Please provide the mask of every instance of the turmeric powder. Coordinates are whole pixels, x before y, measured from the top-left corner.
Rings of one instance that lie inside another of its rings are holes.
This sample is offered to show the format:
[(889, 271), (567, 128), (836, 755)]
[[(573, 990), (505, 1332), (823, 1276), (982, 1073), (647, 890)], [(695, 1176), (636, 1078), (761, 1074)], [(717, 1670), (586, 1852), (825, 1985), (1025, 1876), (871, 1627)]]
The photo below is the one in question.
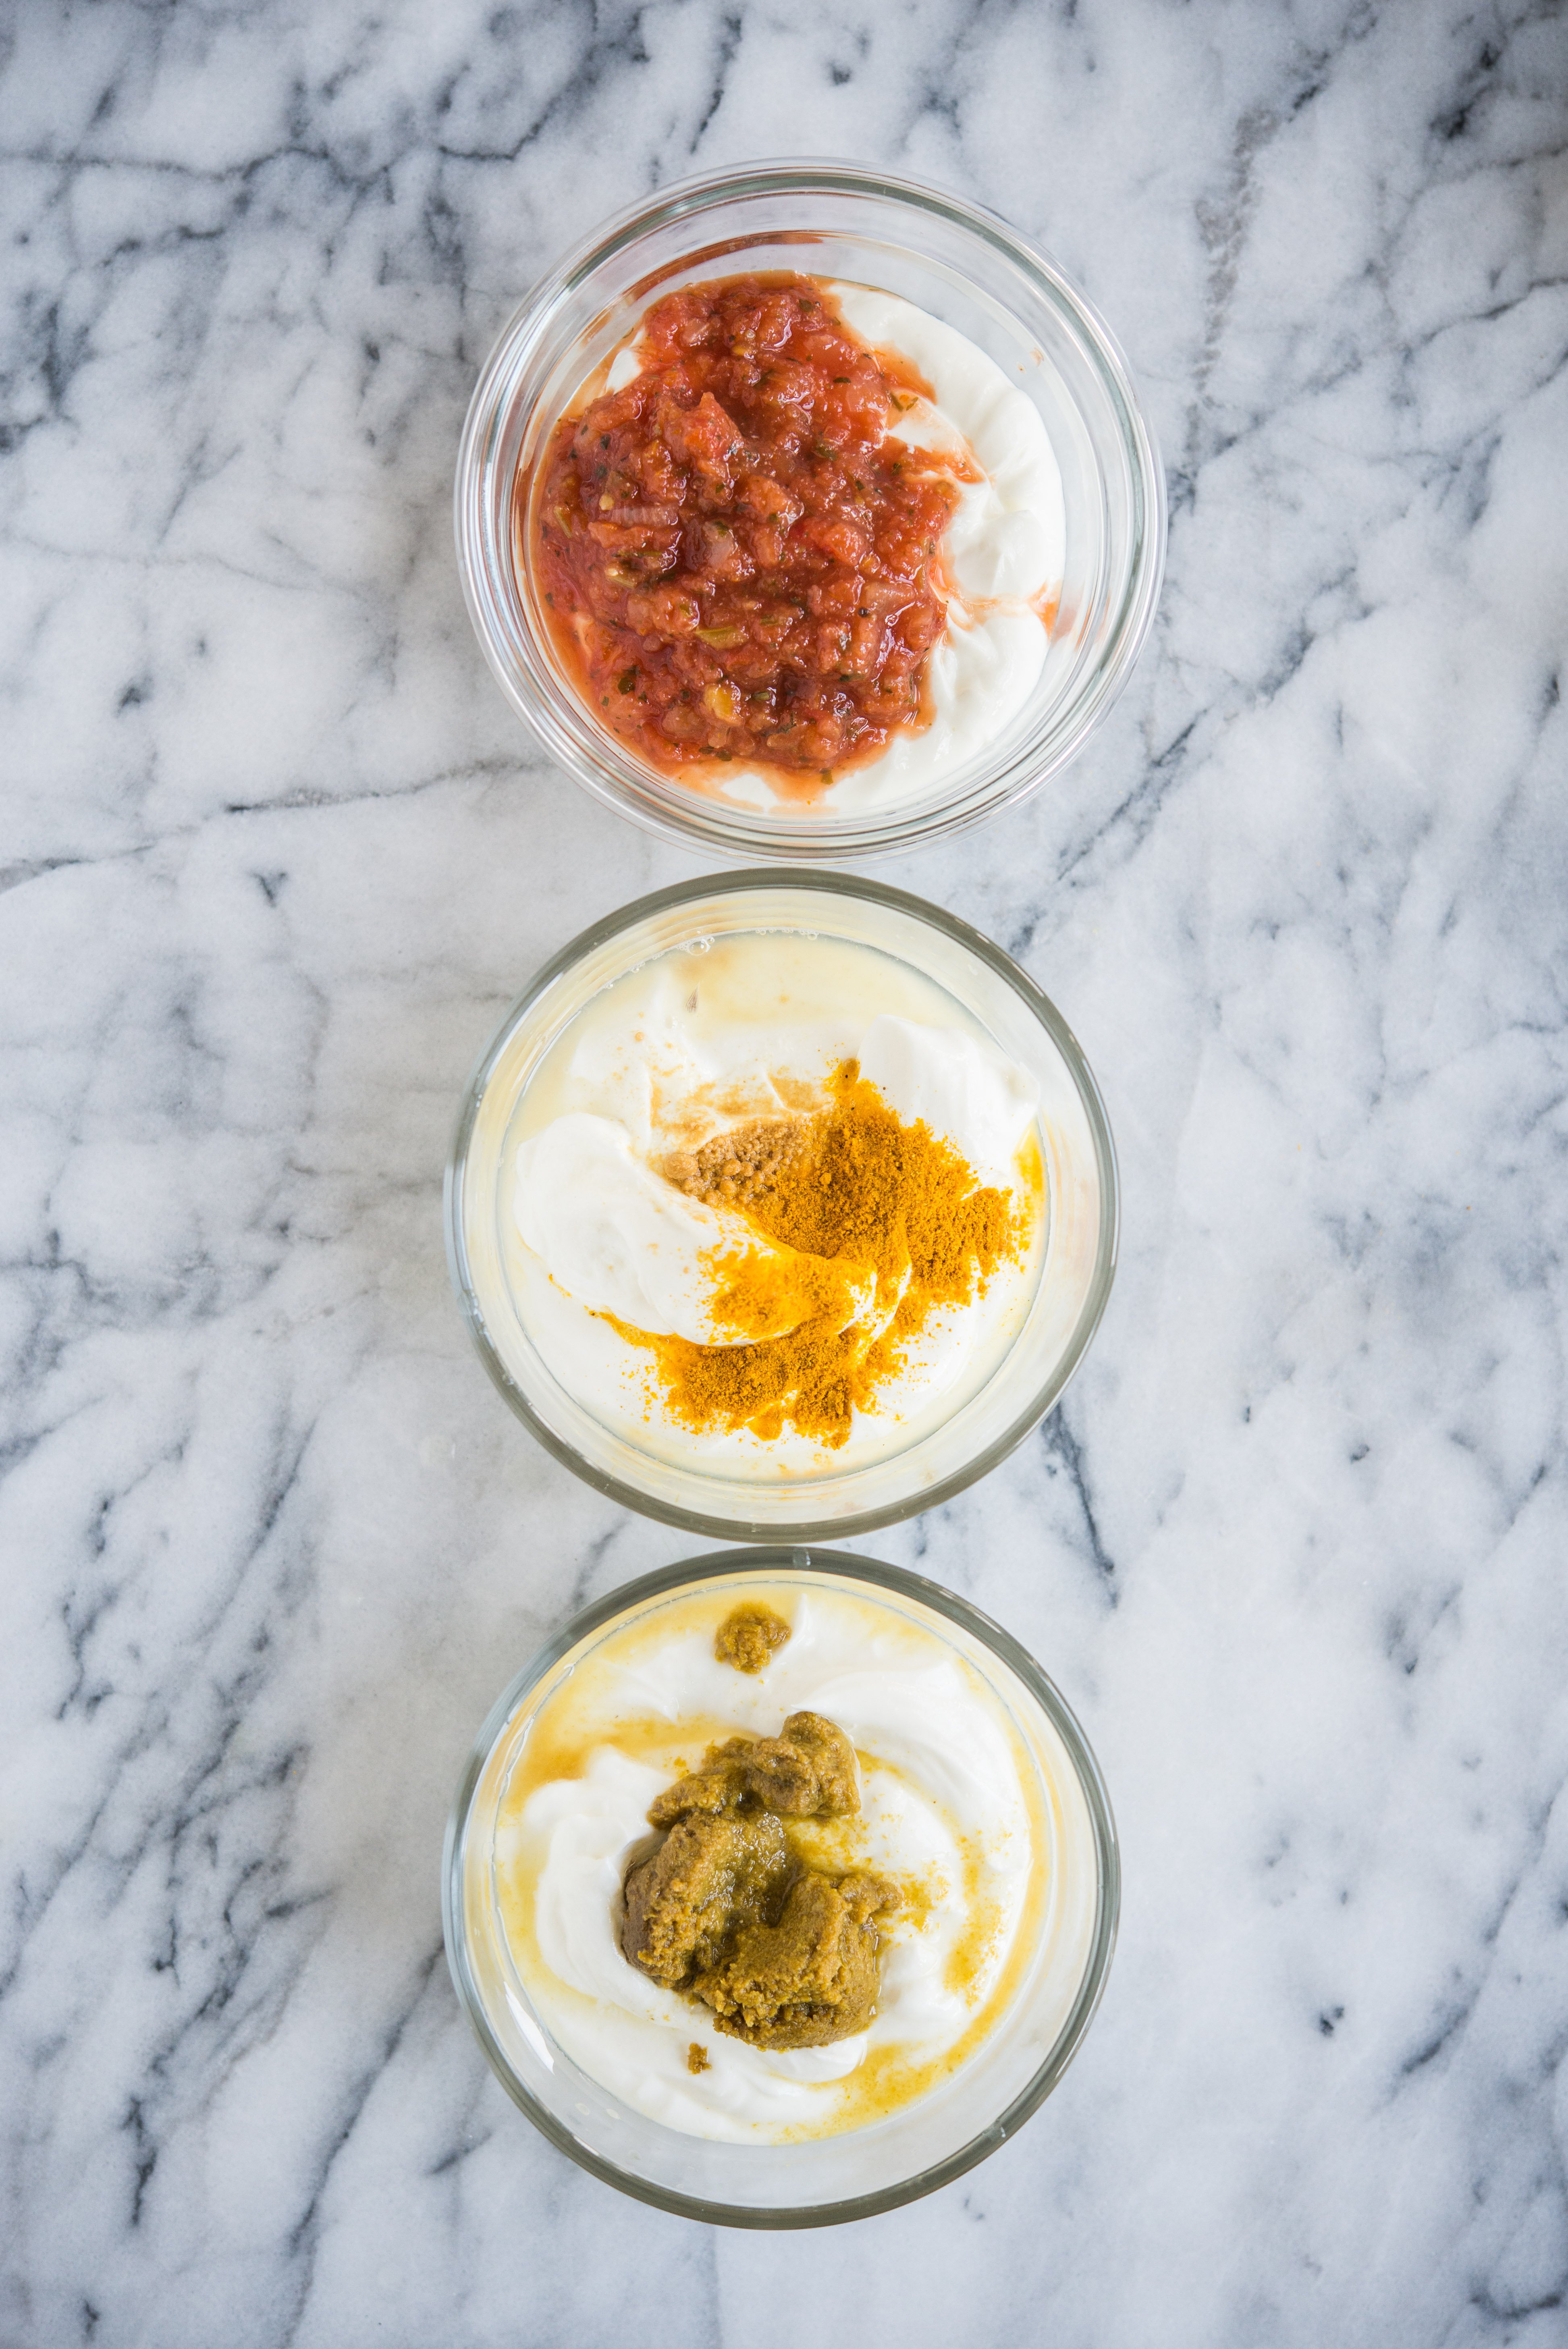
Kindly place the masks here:
[[(768, 1441), (788, 1429), (834, 1449), (848, 1441), (855, 1409), (866, 1410), (903, 1365), (907, 1345), (939, 1308), (966, 1306), (985, 1288), (999, 1265), (1022, 1258), (1029, 1239), (1035, 1203), (980, 1184), (967, 1161), (923, 1123), (904, 1126), (851, 1059), (833, 1072), (824, 1111), (789, 1123), (787, 1135), (759, 1125), (749, 1151), (731, 1140), (711, 1144), (684, 1167), (684, 1187), (709, 1203), (740, 1206), (764, 1239), (796, 1254), (782, 1257), (762, 1248), (714, 1252), (714, 1319), (740, 1341), (718, 1346), (647, 1333), (615, 1320), (622, 1336), (651, 1352), (667, 1408), (678, 1422), (696, 1431), (748, 1429)], [(806, 1309), (794, 1327), (774, 1335), (786, 1310), (785, 1285)], [(802, 1280), (799, 1257), (816, 1260), (815, 1280)]]

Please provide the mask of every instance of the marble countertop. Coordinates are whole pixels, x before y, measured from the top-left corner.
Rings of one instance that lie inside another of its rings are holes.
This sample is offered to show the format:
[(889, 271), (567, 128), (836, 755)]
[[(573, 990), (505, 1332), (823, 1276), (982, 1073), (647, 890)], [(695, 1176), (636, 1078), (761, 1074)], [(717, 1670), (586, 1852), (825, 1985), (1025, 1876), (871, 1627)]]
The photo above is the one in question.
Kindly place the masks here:
[[(715, 0), (137, 7), (20, 10), (0, 85), (4, 200), (0, 1249), (0, 2340), (5, 2349), (696, 2344), (1099, 2349), (1542, 2344), (1568, 2340), (1568, 1838), (1563, 1299), (1568, 1216), (1563, 656), (1568, 629), (1568, 230), (1563, 15), (1511, 0), (1205, 0), (773, 8)], [(529, 282), (604, 212), (693, 169), (801, 150), (872, 160), (985, 200), (1047, 243), (1110, 319), (1147, 390), (1171, 477), (1170, 577), (1151, 646), (1111, 720), (1073, 769), (1016, 812), (892, 874), (1005, 942), (1066, 1010), (1104, 1082), (1126, 1181), (1122, 1268), (1103, 1331), (1061, 1411), (978, 1489), (861, 1547), (952, 1583), (1028, 1643), (1082, 1714), (1115, 1793), (1127, 1869), (1121, 1941), (1102, 2013), (1055, 2098), (991, 2161), (917, 2207), (814, 2237), (727, 2234), (634, 2206), (562, 2160), (505, 2101), (459, 2014), (440, 1952), (437, 1861), (459, 1762), (498, 1688), (573, 1607), (693, 1546), (599, 1499), (532, 1444), (490, 1392), (449, 1297), (438, 1217), (444, 1146), (470, 1061), (530, 971), (593, 916), (698, 867), (595, 808), (543, 766), (492, 687), (464, 618), (450, 546), (450, 471), (466, 400), (494, 332)]]

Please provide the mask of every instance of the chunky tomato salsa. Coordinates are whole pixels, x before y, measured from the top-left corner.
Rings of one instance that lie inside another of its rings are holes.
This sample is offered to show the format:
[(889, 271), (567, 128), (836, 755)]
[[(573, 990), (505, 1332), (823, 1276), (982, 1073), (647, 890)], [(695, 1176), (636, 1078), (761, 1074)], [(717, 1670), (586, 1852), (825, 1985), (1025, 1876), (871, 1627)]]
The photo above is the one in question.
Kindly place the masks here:
[(542, 455), (534, 507), (534, 574), (551, 607), (562, 656), (599, 719), (655, 764), (697, 778), (711, 762), (741, 761), (768, 770), (776, 783), (809, 797), (841, 769), (879, 751), (895, 729), (921, 725), (924, 664), (945, 623), (938, 551), (968, 466), (887, 436), (890, 416), (926, 388), (889, 353), (875, 354), (848, 331), (827, 291), (808, 277), (768, 274), (696, 285), (665, 297), (650, 308), (639, 335), (643, 373), (558, 424)]

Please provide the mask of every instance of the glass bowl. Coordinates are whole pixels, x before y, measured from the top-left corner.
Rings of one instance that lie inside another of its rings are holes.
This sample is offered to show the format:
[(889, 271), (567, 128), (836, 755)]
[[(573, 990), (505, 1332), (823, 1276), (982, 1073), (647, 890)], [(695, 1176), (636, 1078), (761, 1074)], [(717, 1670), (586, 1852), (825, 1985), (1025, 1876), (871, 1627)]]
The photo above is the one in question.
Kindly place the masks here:
[[(961, 830), (1029, 792), (1075, 755), (1120, 691), (1149, 631), (1162, 572), (1165, 520), (1161, 477), (1152, 436), (1121, 355), (1105, 326), (1051, 260), (990, 212), (934, 190), (840, 162), (778, 161), (686, 181), (616, 217), (552, 271), (514, 314), (488, 360), (470, 405), (459, 455), (455, 502), (458, 557), (472, 625), (501, 688), (559, 765), (587, 791), (657, 833), (717, 852), (823, 862), (913, 847)], [(654, 297), (708, 275), (797, 269), (903, 296), (960, 331), (1000, 365), (1041, 411), (1061, 473), (1066, 523), (1065, 572), (1043, 671), (1029, 699), (993, 743), (917, 796), (879, 809), (742, 808), (656, 772), (602, 728), (560, 668), (531, 580), (516, 554), (515, 484), (592, 371), (624, 338)]]
[[(1118, 1238), (1118, 1187), (1113, 1144), (1099, 1092), (1080, 1049), (1057, 1010), (1012, 959), (969, 926), (915, 896), (854, 877), (780, 870), (733, 874), (678, 885), (640, 899), (585, 931), (542, 971), (511, 1010), (478, 1064), (462, 1103), (446, 1174), (445, 1214), (449, 1266), (457, 1295), (490, 1376), (523, 1423), (567, 1466), (625, 1506), (696, 1533), (727, 1537), (838, 1537), (896, 1521), (941, 1502), (986, 1472), (1030, 1432), (1057, 1401), (1097, 1329), (1113, 1280)], [(950, 994), (1037, 1083), (1046, 1183), (1046, 1238), (1039, 1275), (1022, 1323), (997, 1368), (944, 1422), (895, 1451), (853, 1465), (762, 1478), (664, 1455), (606, 1423), (560, 1382), (528, 1332), (508, 1273), (516, 1124), (524, 1090), (558, 1037), (598, 992), (662, 952), (740, 933), (789, 931), (869, 947), (905, 963)]]
[[(555, 2146), (596, 2176), (641, 2200), (711, 2224), (795, 2229), (861, 2218), (915, 2199), (962, 2174), (1011, 2137), (1057, 2085), (1097, 2012), (1114, 1949), (1119, 1902), (1119, 1860), (1109, 1801), (1096, 1761), (1070, 1709), (1030, 1655), (980, 1611), (942, 1587), (892, 1567), (832, 1551), (754, 1547), (687, 1560), (626, 1586), (576, 1617), (525, 1667), (492, 1709), (465, 1769), (448, 1830), (443, 1862), (443, 1926), (452, 1981), (491, 2066), (513, 2100)], [(1047, 1885), (1017, 1991), (1000, 2020), (960, 2069), (884, 2119), (835, 2135), (778, 2145), (733, 2144), (690, 2136), (645, 2116), (582, 2071), (555, 2043), (534, 2009), (503, 1940), (493, 1888), (497, 1828), (511, 1772), (523, 1752), (535, 1711), (606, 1634), (697, 1590), (757, 1585), (850, 1588), (934, 1631), (983, 1678), (1007, 1713), (1038, 1774)]]

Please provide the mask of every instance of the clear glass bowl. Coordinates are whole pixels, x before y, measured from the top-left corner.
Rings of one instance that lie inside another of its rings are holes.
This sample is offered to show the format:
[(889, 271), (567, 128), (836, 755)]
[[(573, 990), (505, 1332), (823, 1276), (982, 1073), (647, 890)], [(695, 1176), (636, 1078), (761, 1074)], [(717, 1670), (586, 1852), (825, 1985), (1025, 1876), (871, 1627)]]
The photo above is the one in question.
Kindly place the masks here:
[[(606, 2182), (642, 2200), (702, 2221), (751, 2228), (794, 2228), (851, 2220), (909, 2201), (959, 2176), (1011, 2137), (1057, 2085), (1089, 2025), (1102, 1994), (1116, 1939), (1120, 1867), (1109, 1801), (1096, 1760), (1072, 1713), (1039, 1666), (1006, 1631), (950, 1590), (890, 1566), (835, 1552), (754, 1548), (694, 1558), (629, 1584), (573, 1619), (515, 1679), (488, 1717), (463, 1775), (447, 1834), (443, 1865), (443, 1925), (452, 1981), (491, 2066), (519, 2106), (560, 2149)], [(1047, 1888), (1016, 1996), (976, 2051), (954, 2075), (880, 2122), (833, 2136), (776, 2146), (739, 2145), (689, 2137), (637, 2113), (582, 2071), (550, 2037), (506, 1949), (493, 1889), (496, 1829), (511, 1771), (523, 1750), (535, 1710), (605, 1634), (696, 1590), (760, 1583), (849, 1587), (933, 1630), (980, 1674), (1009, 1714), (1040, 1777)]]
[[(488, 1372), (520, 1419), (566, 1465), (622, 1504), (693, 1532), (724, 1537), (845, 1537), (933, 1507), (993, 1467), (1053, 1406), (1089, 1343), (1110, 1292), (1118, 1243), (1118, 1187), (1113, 1143), (1098, 1088), (1078, 1045), (1056, 1009), (1013, 960), (967, 925), (917, 897), (854, 877), (780, 870), (734, 874), (678, 885), (636, 901), (589, 929), (544, 968), (513, 1007), (475, 1070), (461, 1107), (447, 1172), (445, 1206), (449, 1258), (454, 1287)], [(737, 933), (784, 930), (867, 946), (906, 963), (950, 994), (1037, 1083), (1047, 1189), (1044, 1262), (1021, 1328), (994, 1373), (940, 1425), (898, 1450), (851, 1466), (760, 1478), (661, 1456), (603, 1421), (557, 1379), (526, 1329), (507, 1272), (518, 1111), (529, 1081), (559, 1036), (598, 992), (661, 952)]]
[[(589, 792), (655, 833), (718, 852), (824, 862), (913, 847), (965, 828), (1032, 791), (1075, 755), (1123, 687), (1153, 617), (1163, 563), (1165, 511), (1157, 450), (1125, 363), (1108, 329), (1050, 260), (993, 214), (939, 191), (841, 163), (778, 161), (687, 181), (615, 218), (547, 276), (515, 313), (485, 365), (466, 420), (456, 480), (456, 539), (464, 590), (476, 633), (502, 689), (558, 764)], [(899, 295), (958, 329), (995, 359), (1041, 410), (1061, 472), (1066, 517), (1066, 567), (1044, 670), (1029, 700), (997, 740), (921, 796), (878, 811), (735, 807), (655, 771), (600, 726), (558, 665), (531, 582), (516, 556), (515, 482), (589, 374), (624, 337), (655, 296), (708, 275), (800, 269)]]

